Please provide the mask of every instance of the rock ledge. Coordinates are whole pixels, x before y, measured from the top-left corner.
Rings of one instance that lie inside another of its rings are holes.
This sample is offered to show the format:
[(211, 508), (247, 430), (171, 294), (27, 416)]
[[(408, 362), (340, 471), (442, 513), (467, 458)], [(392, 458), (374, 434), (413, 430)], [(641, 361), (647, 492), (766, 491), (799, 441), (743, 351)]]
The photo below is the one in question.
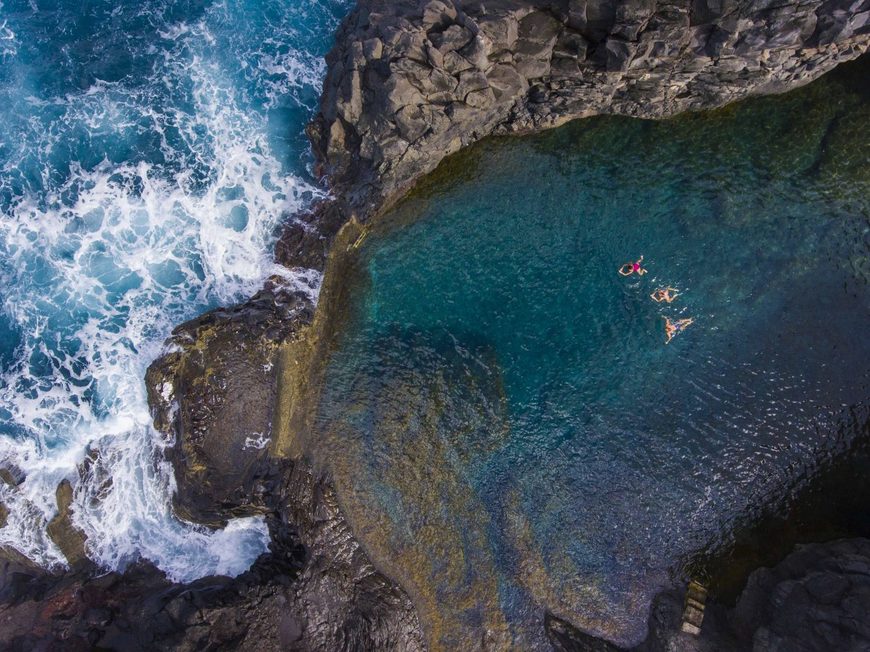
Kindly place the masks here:
[[(328, 68), (319, 112), (309, 132), (324, 173), (347, 218), (354, 214), (362, 222), (392, 203), (447, 156), (490, 134), (535, 133), (576, 118), (605, 113), (657, 119), (685, 111), (718, 107), (750, 95), (781, 92), (809, 82), (835, 66), (866, 51), (870, 42), (869, 0), (799, 0), (785, 3), (755, 0), (361, 0), (339, 29), (336, 45), (327, 57)], [(342, 220), (328, 219), (331, 229)]]

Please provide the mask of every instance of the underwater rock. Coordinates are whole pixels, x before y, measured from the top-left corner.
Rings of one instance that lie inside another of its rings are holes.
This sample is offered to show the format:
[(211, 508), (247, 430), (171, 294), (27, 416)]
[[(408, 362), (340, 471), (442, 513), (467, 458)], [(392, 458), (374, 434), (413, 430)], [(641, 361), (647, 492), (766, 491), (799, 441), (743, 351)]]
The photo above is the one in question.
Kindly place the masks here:
[[(355, 368), (352, 388), (342, 387), (337, 397), (326, 389), (316, 418), (322, 434), (313, 457), (326, 461), (348, 518), (355, 531), (367, 533), (363, 540), (374, 562), (392, 576), (402, 578), (402, 585), (411, 595), (426, 629), (429, 649), (486, 649), (537, 648), (543, 639), (532, 640), (510, 630), (499, 593), (505, 580), (490, 533), (494, 526), (469, 475), (459, 470), (483, 463), (507, 442), (506, 400), (500, 372), (492, 347), (472, 338), (455, 337), (447, 333), (397, 327), (389, 329), (375, 342), (365, 363)], [(380, 494), (365, 490), (371, 485), (384, 488)]]

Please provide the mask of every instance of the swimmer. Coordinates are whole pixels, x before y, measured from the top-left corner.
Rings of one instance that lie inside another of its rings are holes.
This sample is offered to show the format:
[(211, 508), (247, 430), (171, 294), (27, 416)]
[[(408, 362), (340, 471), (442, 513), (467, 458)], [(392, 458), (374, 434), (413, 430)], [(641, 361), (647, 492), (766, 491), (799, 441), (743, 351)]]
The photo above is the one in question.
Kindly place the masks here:
[(640, 277), (648, 271), (640, 267), (643, 260), (643, 255), (642, 255), (637, 261), (626, 263), (619, 268), (618, 273), (623, 276), (629, 276), (633, 273), (637, 273)]
[(650, 295), (653, 300), (659, 303), (663, 301), (667, 303), (673, 302), (678, 295), (678, 291), (674, 288), (670, 287), (660, 288)]
[(693, 322), (693, 318), (680, 319), (673, 322), (668, 318), (664, 317), (666, 321), (665, 330), (666, 328), (666, 345), (677, 333), (681, 332)]

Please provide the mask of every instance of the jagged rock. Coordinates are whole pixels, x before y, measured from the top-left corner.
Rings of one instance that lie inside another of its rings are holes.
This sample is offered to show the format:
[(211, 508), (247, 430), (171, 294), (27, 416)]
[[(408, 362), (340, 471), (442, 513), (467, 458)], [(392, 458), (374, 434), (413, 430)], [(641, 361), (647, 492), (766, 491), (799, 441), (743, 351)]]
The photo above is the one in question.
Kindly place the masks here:
[[(55, 576), (24, 562), (0, 561), (0, 640), (4, 650), (169, 650), (240, 649), (267, 652), (282, 650), (424, 650), (419, 624), (408, 596), (372, 568), (343, 518), (329, 484), (303, 464), (287, 469), (282, 519), (299, 522), (299, 532), (275, 533), (272, 552), (262, 556), (248, 572), (236, 578), (208, 578), (186, 585), (171, 585), (154, 566), (142, 562), (124, 572), (93, 577), (77, 573)], [(734, 610), (713, 603), (698, 637), (679, 632), (683, 596), (673, 592), (660, 594), (653, 603), (648, 637), (634, 652), (702, 652), (790, 650), (864, 650), (870, 648), (870, 633), (866, 617), (870, 609), (870, 539), (851, 539), (801, 546), (777, 566), (753, 573)], [(583, 633), (563, 620), (546, 613), (542, 625), (554, 652), (619, 652), (622, 648)]]
[[(716, 107), (755, 93), (778, 92), (808, 82), (839, 63), (859, 56), (870, 44), (869, 0), (808, 0), (775, 6), (763, 0), (739, 3), (728, 0), (630, 0), (622, 3), (609, 0), (397, 0), (361, 0), (340, 28), (335, 46), (327, 58), (329, 66), (313, 142), (334, 193), (347, 205), (344, 211), (365, 221), (409, 189), (419, 177), (433, 170), (444, 157), (489, 134), (528, 133), (564, 123), (568, 119), (604, 112), (655, 118), (690, 110)], [(371, 39), (379, 41), (378, 58), (390, 61), (388, 68), (355, 53), (372, 50)], [(426, 108), (449, 107), (448, 119), (432, 123)], [(361, 94), (354, 90), (361, 79)], [(366, 74), (374, 66), (379, 74)]]
[(784, 561), (772, 569), (760, 569), (752, 574), (735, 610), (735, 625), (742, 638), (751, 642), (752, 649), (758, 652), (781, 650), (870, 650), (870, 541), (863, 539), (850, 539), (821, 544), (801, 546)]
[[(94, 576), (80, 572), (53, 576), (29, 564), (0, 559), (0, 647), (11, 652), (38, 650), (112, 650), (131, 652), (158, 650), (242, 649), (256, 652), (362, 650), (420, 651), (424, 649), (415, 611), (407, 595), (371, 566), (342, 516), (329, 483), (301, 462), (286, 467), (278, 494), (282, 498), (280, 519), (272, 519), (272, 547), (248, 572), (234, 579), (224, 577), (206, 578), (188, 585), (173, 585), (153, 566), (142, 562), (124, 572)], [(279, 523), (296, 522), (294, 529)]]
[(72, 524), (70, 516), (70, 509), (73, 498), (73, 489), (71, 483), (67, 480), (63, 480), (56, 489), (57, 513), (47, 525), (48, 536), (59, 548), (72, 568), (88, 563), (85, 550), (86, 535)]

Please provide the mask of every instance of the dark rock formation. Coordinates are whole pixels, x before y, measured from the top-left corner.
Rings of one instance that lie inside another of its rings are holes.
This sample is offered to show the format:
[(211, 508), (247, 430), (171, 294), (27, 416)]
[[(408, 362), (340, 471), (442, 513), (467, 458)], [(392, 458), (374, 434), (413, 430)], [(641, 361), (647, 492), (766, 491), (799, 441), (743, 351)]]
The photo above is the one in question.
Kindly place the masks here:
[(866, 0), (803, 0), (783, 4), (759, 0), (626, 0), (362, 0), (344, 22), (329, 56), (320, 112), (311, 128), (315, 148), (331, 185), (346, 211), (364, 220), (403, 193), (446, 156), (490, 134), (529, 133), (593, 114), (608, 113), (657, 118), (688, 110), (713, 108), (753, 94), (781, 92), (812, 80), (842, 61), (858, 57), (870, 44), (870, 3)]
[(63, 480), (58, 486), (56, 492), (58, 511), (54, 518), (48, 523), (47, 528), (48, 535), (63, 553), (71, 567), (79, 567), (89, 563), (85, 554), (85, 545), (86, 537), (80, 530), (74, 527), (71, 521), (70, 510), (73, 498), (73, 489), (71, 483), (67, 480)]
[(741, 638), (758, 651), (789, 650), (870, 650), (870, 541), (863, 539), (851, 539), (822, 544), (801, 546), (783, 562), (771, 569), (760, 569), (752, 574), (735, 610), (735, 627)]
[[(692, 636), (679, 631), (682, 596), (672, 593), (660, 594), (654, 602), (650, 618), (649, 636), (635, 652), (662, 652), (666, 650), (678, 650), (682, 652), (713, 652), (727, 650), (751, 650), (758, 652), (805, 650), (870, 650), (870, 622), (867, 617), (870, 604), (870, 539), (845, 539), (826, 543), (800, 546), (777, 566), (753, 572), (735, 608), (727, 609), (717, 603), (708, 608), (700, 636)], [(561, 652), (619, 652), (620, 648), (581, 633), (563, 621), (549, 615), (544, 622), (554, 650)]]
[(276, 404), (277, 376), (276, 358), (278, 346), (313, 320), (313, 306), (307, 295), (284, 287), (275, 279), (263, 290), (242, 305), (210, 312), (177, 328), (168, 342), (170, 351), (149, 368), (146, 379), (155, 427), (167, 437), (166, 455), (173, 464), (178, 490), (174, 498), (175, 511), (183, 518), (214, 526), (223, 526), (228, 518), (260, 513), (271, 507), (266, 497), (275, 472), (269, 454), (272, 432), (273, 409)]
[[(424, 650), (414, 610), (407, 598), (367, 564), (334, 506), (331, 489), (302, 468), (289, 473), (300, 500), (298, 511), (320, 511), (317, 525), (308, 517), (305, 526), (307, 545), (290, 532), (277, 533), (272, 552), (260, 558), (250, 571), (237, 578), (207, 578), (188, 585), (171, 585), (151, 565), (139, 564), (122, 574), (112, 573), (95, 578), (74, 574), (58, 577), (13, 561), (0, 561), (0, 640), (5, 650), (172, 650), (239, 649), (259, 651), (288, 650)], [(678, 631), (683, 597), (674, 593), (661, 594), (652, 607), (649, 636), (635, 652), (708, 652), (742, 650), (870, 650), (867, 604), (870, 593), (870, 540), (853, 539), (801, 546), (778, 566), (753, 573), (735, 609), (713, 604), (698, 638)], [(542, 624), (556, 652), (620, 652), (621, 648), (583, 633), (549, 614)], [(325, 544), (320, 555), (305, 558), (310, 545)]]
[(0, 647), (6, 651), (115, 649), (120, 651), (245, 649), (254, 651), (311, 650), (330, 652), (341, 650), (423, 650), (417, 614), (407, 596), (371, 566), (350, 532), (328, 483), (300, 463), (285, 467), (279, 491), (284, 507), (272, 520), (272, 551), (259, 559), (250, 571), (234, 579), (222, 577), (206, 578), (188, 585), (172, 585), (152, 566), (142, 563), (123, 573), (111, 573), (97, 577), (80, 572), (57, 576), (13, 560), (0, 561)]
[(191, 520), (219, 527), (230, 517), (266, 513), (273, 541), (272, 552), (241, 578), (204, 580), (186, 588), (173, 586), (160, 601), (148, 597), (156, 591), (152, 585), (143, 588), (140, 609), (148, 609), (147, 618), (165, 624), (152, 639), (146, 630), (110, 628), (99, 632), (98, 645), (112, 649), (183, 649), (240, 648), (254, 650), (423, 650), (421, 627), (408, 595), (372, 567), (341, 512), (332, 485), (301, 459), (289, 459), (275, 446), (279, 385), (284, 374), (283, 350), (312, 325), (313, 307), (308, 295), (274, 280), (244, 305), (213, 311), (176, 329), (169, 343), (171, 351), (152, 365), (146, 378), (155, 427), (167, 437), (167, 455), (173, 463), (178, 489), (174, 498), (176, 511)]

